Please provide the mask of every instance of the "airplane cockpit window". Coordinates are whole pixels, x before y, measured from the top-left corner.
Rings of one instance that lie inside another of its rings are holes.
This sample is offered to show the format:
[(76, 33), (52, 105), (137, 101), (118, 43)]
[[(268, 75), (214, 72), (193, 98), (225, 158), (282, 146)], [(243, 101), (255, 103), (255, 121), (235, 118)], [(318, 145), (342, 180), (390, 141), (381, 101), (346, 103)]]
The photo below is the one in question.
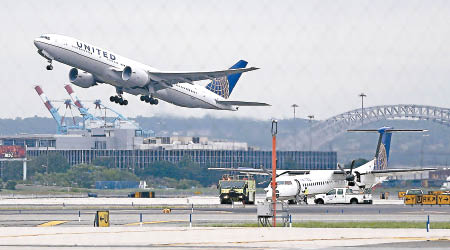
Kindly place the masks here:
[(48, 36), (43, 35), (39, 37), (42, 38), (43, 38), (47, 40), (50, 40), (50, 37)]
[(292, 182), (290, 181), (280, 181), (276, 183), (279, 185), (292, 185)]

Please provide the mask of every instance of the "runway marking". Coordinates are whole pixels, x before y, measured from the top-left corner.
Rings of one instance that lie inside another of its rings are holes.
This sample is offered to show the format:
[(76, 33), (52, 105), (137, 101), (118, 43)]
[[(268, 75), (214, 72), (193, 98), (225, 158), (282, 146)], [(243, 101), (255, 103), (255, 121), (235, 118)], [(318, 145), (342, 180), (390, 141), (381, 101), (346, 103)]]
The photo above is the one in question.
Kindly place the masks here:
[[(154, 221), (146, 222), (142, 222), (142, 224), (157, 224), (162, 223), (179, 222), (189, 222), (186, 220), (172, 220), (168, 221)], [(134, 222), (136, 223), (132, 223), (124, 224), (124, 226), (129, 226), (140, 225), (140, 222)]]
[(37, 225), (37, 227), (46, 227), (59, 225), (61, 224), (69, 222), (67, 221), (50, 221), (48, 222), (47, 222)]

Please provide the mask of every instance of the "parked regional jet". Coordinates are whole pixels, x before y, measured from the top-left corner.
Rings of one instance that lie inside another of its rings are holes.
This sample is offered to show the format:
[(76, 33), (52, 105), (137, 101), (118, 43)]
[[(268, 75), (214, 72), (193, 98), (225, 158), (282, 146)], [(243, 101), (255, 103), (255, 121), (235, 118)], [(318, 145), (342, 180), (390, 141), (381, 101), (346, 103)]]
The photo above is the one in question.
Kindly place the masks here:
[[(106, 83), (115, 87), (117, 95), (110, 97), (110, 101), (126, 106), (129, 102), (122, 97), (125, 92), (134, 95), (141, 95), (140, 100), (154, 105), (158, 104), (158, 99), (183, 107), (237, 111), (240, 106), (269, 106), (269, 104), (256, 102), (235, 101), (227, 100), (240, 77), (242, 73), (259, 69), (254, 67), (246, 68), (248, 62), (241, 60), (227, 70), (200, 72), (186, 72), (162, 71), (118, 55), (114, 53), (70, 37), (53, 34), (40, 36), (33, 41), (39, 54), (48, 60), (47, 70), (53, 70), (52, 62), (54, 60), (73, 67), (69, 73), (70, 82), (80, 87), (87, 88), (94, 86), (100, 83)], [(194, 81), (213, 80), (205, 87), (193, 83)]]
[[(350, 169), (344, 169), (338, 164), (338, 170), (276, 170), (277, 175), (276, 180), (277, 185), (276, 192), (278, 199), (282, 200), (297, 201), (307, 187), (309, 195), (325, 193), (334, 188), (352, 186), (356, 186), (362, 189), (370, 188), (386, 179), (389, 176), (418, 172), (436, 170), (435, 168), (405, 169), (387, 169), (389, 156), (391, 137), (393, 132), (422, 132), (425, 130), (399, 130), (388, 127), (384, 127), (377, 130), (348, 130), (351, 132), (377, 132), (380, 134), (374, 159), (359, 167), (353, 169), (354, 160), (352, 163)], [(240, 168), (236, 169), (222, 168), (209, 168), (215, 170), (231, 170), (244, 173), (253, 174), (271, 175), (271, 171), (264, 169)], [(265, 190), (267, 199), (272, 198), (272, 189), (270, 184)]]

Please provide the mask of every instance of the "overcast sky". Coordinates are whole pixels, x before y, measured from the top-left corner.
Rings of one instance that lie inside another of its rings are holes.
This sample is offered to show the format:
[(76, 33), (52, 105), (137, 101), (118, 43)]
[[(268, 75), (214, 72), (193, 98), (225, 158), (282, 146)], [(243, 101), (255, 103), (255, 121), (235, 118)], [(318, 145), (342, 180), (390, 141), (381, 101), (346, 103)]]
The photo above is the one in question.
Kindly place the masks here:
[(161, 102), (157, 107), (142, 103), (135, 97), (128, 95), (129, 105), (124, 107), (109, 103), (109, 96), (115, 94), (114, 88), (106, 84), (88, 89), (74, 88), (81, 98), (87, 100), (101, 99), (127, 116), (142, 116), (165, 115), (187, 117), (209, 115), (223, 117), (267, 119), (292, 117), (292, 103), (299, 104), (298, 117), (314, 114), (316, 118), (322, 119), (360, 107), (359, 93), (366, 92), (365, 106), (392, 104), (420, 104), (444, 107), (450, 107), (450, 1), (259, 1), (84, 1), (35, 1), (3, 0), (0, 10), (0, 22), (2, 33), (0, 37), (1, 65), (0, 118), (50, 116), (32, 87), (39, 83), (51, 100), (68, 98), (63, 86), (68, 80), (69, 66), (55, 62), (53, 71), (45, 71), (46, 61), (36, 53), (32, 39), (44, 33), (56, 33), (74, 37), (162, 70), (215, 70), (228, 68), (241, 58), (249, 61), (249, 65), (262, 68), (242, 76), (230, 99), (235, 100), (269, 102), (273, 107), (242, 107), (238, 112), (188, 109)]

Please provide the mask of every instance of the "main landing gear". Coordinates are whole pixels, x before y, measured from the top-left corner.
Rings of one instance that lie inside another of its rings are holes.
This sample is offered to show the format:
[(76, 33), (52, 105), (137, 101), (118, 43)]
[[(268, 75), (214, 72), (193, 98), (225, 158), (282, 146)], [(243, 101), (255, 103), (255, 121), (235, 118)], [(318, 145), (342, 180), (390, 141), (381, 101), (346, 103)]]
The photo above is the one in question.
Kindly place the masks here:
[(159, 103), (158, 99), (153, 98), (153, 97), (146, 96), (142, 96), (141, 95), (140, 100), (146, 102), (146, 103), (150, 103), (152, 105), (157, 105)]
[(110, 99), (111, 102), (114, 102), (121, 105), (127, 105), (128, 103), (129, 102), (121, 97), (123, 96), (111, 96)]
[(49, 64), (49, 65), (46, 66), (47, 71), (48, 70), (52, 70), (53, 68), (52, 64), (52, 60), (48, 60)]

